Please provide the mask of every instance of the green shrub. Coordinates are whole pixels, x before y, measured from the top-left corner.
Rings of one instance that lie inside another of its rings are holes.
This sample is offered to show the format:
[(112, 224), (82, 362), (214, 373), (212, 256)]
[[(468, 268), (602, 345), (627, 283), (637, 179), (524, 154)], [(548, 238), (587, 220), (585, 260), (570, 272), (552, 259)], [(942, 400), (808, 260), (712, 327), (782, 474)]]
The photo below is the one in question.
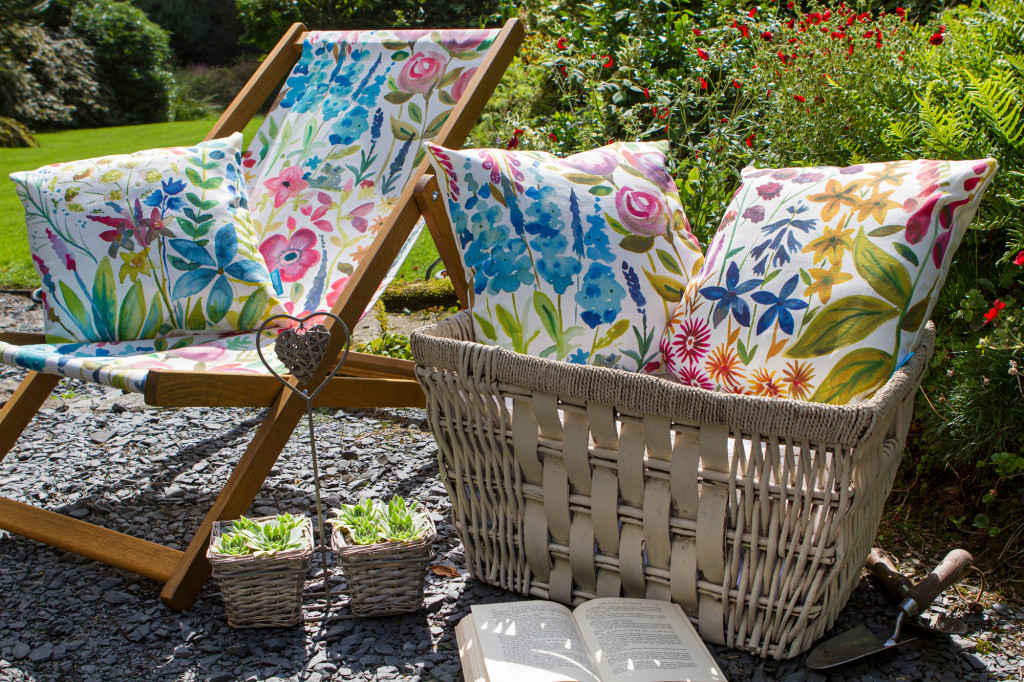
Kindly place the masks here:
[(38, 143), (28, 128), (14, 119), (6, 117), (0, 116), (0, 148), (33, 147), (39, 147)]
[(214, 65), (227, 65), (238, 58), (242, 50), (241, 40), (242, 24), (237, 11), (234, 0), (133, 0), (133, 4), (143, 10), (151, 20), (158, 24), (169, 33), (171, 47), (179, 64), (200, 63)]
[(69, 18), (71, 31), (92, 47), (96, 65), (96, 72), (109, 112), (105, 122), (109, 125), (160, 122), (168, 119), (172, 77), (166, 67), (172, 56), (165, 31), (147, 18), (144, 12), (129, 3), (116, 0), (87, 0), (73, 5)]

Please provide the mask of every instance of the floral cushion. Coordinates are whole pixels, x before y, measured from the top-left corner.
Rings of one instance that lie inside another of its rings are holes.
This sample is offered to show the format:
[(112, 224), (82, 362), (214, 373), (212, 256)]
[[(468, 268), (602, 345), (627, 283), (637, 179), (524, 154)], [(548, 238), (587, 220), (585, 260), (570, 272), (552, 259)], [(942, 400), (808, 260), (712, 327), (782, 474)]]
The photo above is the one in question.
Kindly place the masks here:
[(665, 169), (665, 143), (619, 143), (560, 159), (544, 152), (520, 152), (489, 149), (453, 151), (434, 146), (429, 147), (469, 280), (471, 305), (478, 341), (520, 352), (582, 364), (593, 364), (637, 371), (655, 371), (661, 366), (657, 344), (689, 278), (701, 267), (701, 253), (681, 207), (674, 182)]
[(661, 345), (668, 370), (686, 384), (730, 392), (831, 403), (851, 403), (870, 396), (912, 352), (938, 298), (952, 258), (998, 165), (994, 159), (975, 161), (901, 161), (834, 168), (747, 169), (697, 276), (691, 279)]
[(336, 31), (307, 33), (300, 58), (287, 78), (276, 103), (247, 150), (243, 158), (254, 226), (276, 290), (288, 312), (297, 315), (332, 308), (367, 249), (383, 226), (424, 154), (423, 143), (437, 136), (476, 72), (499, 31), (495, 29), (476, 30)]
[(37, 170), (11, 174), (25, 209), (32, 258), (43, 284), (46, 336), (50, 342), (124, 341), (210, 330), (252, 329), (279, 307), (263, 259), (258, 253), (247, 206), (246, 192), (240, 171), (242, 137), (240, 133), (227, 138), (201, 143), (193, 147), (161, 149), (52, 165)]

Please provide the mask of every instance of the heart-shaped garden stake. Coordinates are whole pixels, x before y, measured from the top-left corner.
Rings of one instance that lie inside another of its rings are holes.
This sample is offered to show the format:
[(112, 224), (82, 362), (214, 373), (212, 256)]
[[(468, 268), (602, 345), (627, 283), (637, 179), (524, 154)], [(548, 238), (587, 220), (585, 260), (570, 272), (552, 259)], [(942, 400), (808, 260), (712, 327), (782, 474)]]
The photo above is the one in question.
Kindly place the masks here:
[[(316, 312), (301, 318), (283, 314), (275, 315), (265, 320), (256, 332), (257, 353), (268, 371), (286, 387), (304, 399), (306, 403), (314, 477), (316, 506), (320, 537), (320, 550), (324, 583), (323, 595), (325, 600), (323, 616), (311, 620), (325, 620), (329, 617), (330, 605), (330, 593), (327, 557), (327, 538), (324, 529), (313, 413), (313, 400), (337, 373), (347, 358), (351, 342), (349, 330), (339, 317), (329, 312)], [(316, 387), (308, 385), (326, 356), (333, 334), (324, 324), (306, 325), (311, 318), (329, 318), (335, 321), (334, 330), (341, 330), (345, 336), (345, 347), (338, 362)], [(291, 320), (295, 325), (280, 332), (274, 344), (274, 350), (279, 360), (305, 388), (300, 388), (280, 375), (266, 359), (260, 342), (266, 329), (276, 321), (281, 319)]]

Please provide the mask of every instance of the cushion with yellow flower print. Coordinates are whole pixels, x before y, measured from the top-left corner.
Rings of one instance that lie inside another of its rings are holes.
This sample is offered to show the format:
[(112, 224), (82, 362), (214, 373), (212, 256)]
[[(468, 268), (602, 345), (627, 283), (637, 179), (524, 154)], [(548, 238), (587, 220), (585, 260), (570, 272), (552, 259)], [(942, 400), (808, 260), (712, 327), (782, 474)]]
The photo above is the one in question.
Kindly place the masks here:
[(912, 352), (936, 302), (953, 256), (997, 168), (996, 160), (973, 161), (900, 161), (852, 166), (772, 169), (747, 168), (699, 273), (690, 280), (661, 345), (667, 369), (686, 384), (728, 392), (842, 404), (864, 400), (885, 383), (895, 369)]
[(241, 170), (241, 133), (226, 138), (204, 142), (192, 147), (160, 149), (57, 164), (11, 175), (24, 206), (32, 259), (42, 283), (46, 333), (48, 342), (88, 342), (132, 340), (207, 330), (243, 330), (256, 328), (264, 318), (283, 309), (274, 296), (269, 273), (256, 247)]
[(470, 285), (469, 297), (478, 342), (555, 360), (648, 372), (660, 370), (659, 343), (669, 317), (689, 279), (700, 267), (701, 251), (685, 217), (674, 182), (666, 168), (666, 143), (617, 143), (561, 159), (546, 152), (475, 149), (455, 151), (429, 145), (430, 158), (435, 167)]

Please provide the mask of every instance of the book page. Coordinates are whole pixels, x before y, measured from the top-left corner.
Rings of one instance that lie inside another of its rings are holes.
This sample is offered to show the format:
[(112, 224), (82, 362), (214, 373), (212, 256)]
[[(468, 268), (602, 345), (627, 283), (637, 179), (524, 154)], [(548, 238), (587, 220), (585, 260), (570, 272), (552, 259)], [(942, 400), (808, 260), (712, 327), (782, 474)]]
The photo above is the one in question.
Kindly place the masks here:
[(597, 665), (599, 675), (606, 682), (724, 682), (726, 678), (679, 607), (669, 602), (656, 600), (607, 598), (592, 600), (578, 607), (574, 613), (580, 629)]
[(484, 659), (489, 682), (518, 682), (523, 679), (532, 682), (600, 682), (596, 669), (570, 611), (564, 606), (550, 602), (530, 601), (483, 605), (473, 605), (471, 609), (481, 653)]

